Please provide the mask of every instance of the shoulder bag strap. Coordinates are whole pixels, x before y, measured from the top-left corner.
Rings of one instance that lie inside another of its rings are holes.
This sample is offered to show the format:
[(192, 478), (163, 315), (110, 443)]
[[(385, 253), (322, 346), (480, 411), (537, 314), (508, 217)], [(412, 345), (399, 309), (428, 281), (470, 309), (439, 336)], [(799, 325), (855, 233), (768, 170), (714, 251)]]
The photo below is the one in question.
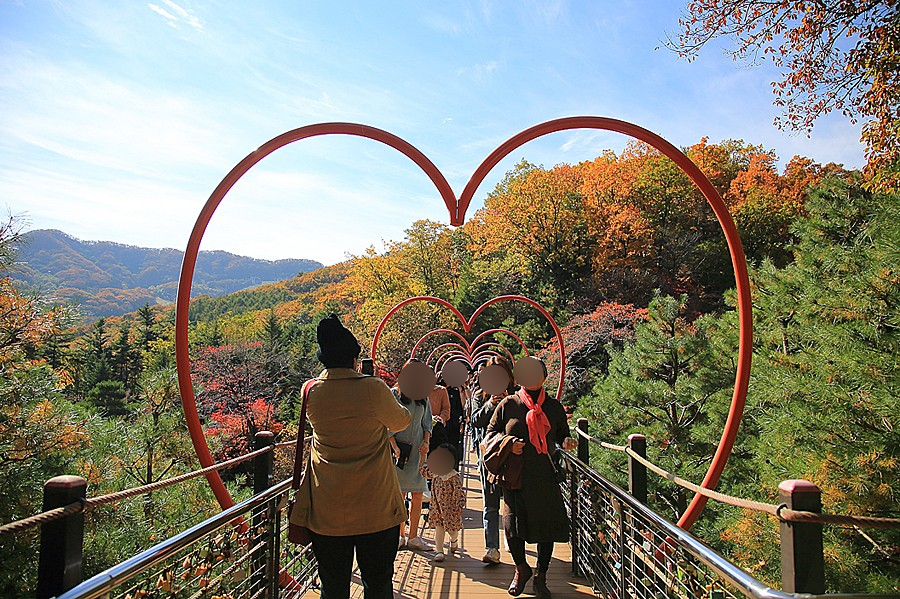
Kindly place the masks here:
[(303, 470), (305, 443), (304, 441), (307, 418), (307, 407), (309, 391), (312, 384), (316, 379), (310, 379), (303, 384), (301, 394), (302, 405), (300, 418), (298, 422), (298, 434), (293, 477), (292, 482), (292, 489), (296, 491), (300, 487)]

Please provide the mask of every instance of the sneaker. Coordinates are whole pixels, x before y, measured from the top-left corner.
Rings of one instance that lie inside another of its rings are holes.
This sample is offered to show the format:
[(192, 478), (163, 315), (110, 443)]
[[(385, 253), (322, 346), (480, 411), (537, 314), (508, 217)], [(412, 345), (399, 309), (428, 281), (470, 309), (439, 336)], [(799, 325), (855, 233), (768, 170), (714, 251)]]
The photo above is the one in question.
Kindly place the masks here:
[(405, 537), (401, 536), (399, 538), (398, 546), (398, 550), (401, 549), (405, 548), (407, 545), (407, 540)]
[(406, 547), (411, 550), (418, 551), (423, 551), (427, 549), (425, 544), (420, 537), (410, 537), (406, 543)]
[(433, 561), (436, 562), (443, 562), (445, 559), (445, 554), (443, 553), (438, 553), (434, 556)]
[(501, 560), (500, 559), (500, 553), (499, 549), (495, 548), (489, 548), (486, 552), (482, 559), (483, 562), (489, 564), (499, 564)]

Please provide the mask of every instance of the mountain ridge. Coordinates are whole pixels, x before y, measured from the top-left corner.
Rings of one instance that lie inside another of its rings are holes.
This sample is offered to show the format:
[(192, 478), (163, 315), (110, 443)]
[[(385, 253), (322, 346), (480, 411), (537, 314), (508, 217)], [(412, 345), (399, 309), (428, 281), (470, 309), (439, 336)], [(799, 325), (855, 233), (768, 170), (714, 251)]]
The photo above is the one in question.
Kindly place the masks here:
[[(174, 301), (184, 252), (173, 248), (147, 248), (108, 241), (82, 240), (57, 229), (37, 229), (23, 234), (16, 271), (11, 277), (29, 286), (52, 293), (58, 302), (78, 304), (88, 318), (116, 316), (135, 310), (145, 303), (162, 304)], [(215, 297), (291, 278), (298, 274), (320, 269), (323, 265), (317, 261), (305, 259), (283, 259), (272, 261), (247, 257), (220, 250), (199, 252), (192, 287), (192, 297), (203, 295)]]

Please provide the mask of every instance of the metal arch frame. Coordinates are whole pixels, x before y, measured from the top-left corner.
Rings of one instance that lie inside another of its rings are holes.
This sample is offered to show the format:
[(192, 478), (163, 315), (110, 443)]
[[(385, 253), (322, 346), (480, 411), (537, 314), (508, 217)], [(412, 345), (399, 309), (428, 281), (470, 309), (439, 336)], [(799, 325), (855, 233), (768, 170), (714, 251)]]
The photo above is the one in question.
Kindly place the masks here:
[(435, 364), (435, 371), (439, 377), (440, 370), (437, 366), (444, 360), (448, 362), (455, 360), (462, 360), (471, 366), (471, 359), (467, 352), (456, 350), (449, 350), (440, 355)]
[[(410, 358), (414, 358), (422, 343), (428, 338), (434, 335), (440, 334), (442, 333), (451, 334), (457, 337), (465, 345), (467, 350), (471, 350), (471, 345), (465, 337), (456, 330), (444, 328), (437, 328), (439, 329), (434, 329), (424, 334), (413, 347), (410, 353)], [(374, 361), (374, 356), (372, 356), (372, 357)]]
[[(701, 486), (714, 489), (732, 451), (745, 406), (752, 359), (752, 313), (751, 292), (747, 264), (739, 234), (730, 213), (716, 190), (699, 168), (679, 149), (655, 133), (626, 121), (606, 117), (576, 116), (557, 119), (538, 124), (511, 137), (492, 152), (476, 169), (457, 201), (445, 177), (427, 157), (409, 143), (388, 132), (365, 125), (348, 123), (323, 123), (299, 128), (273, 138), (239, 162), (219, 184), (202, 209), (189, 238), (181, 269), (176, 303), (175, 348), (179, 387), (188, 428), (201, 465), (212, 465), (212, 459), (198, 415), (192, 387), (188, 341), (190, 294), (199, 246), (208, 223), (220, 202), (235, 183), (253, 166), (272, 152), (295, 141), (313, 136), (336, 134), (364, 137), (387, 144), (408, 156), (429, 176), (448, 209), (452, 226), (461, 226), (476, 191), (486, 176), (502, 159), (527, 142), (552, 133), (577, 129), (596, 129), (616, 132), (644, 141), (669, 158), (693, 181), (714, 211), (725, 236), (735, 276), (739, 325), (739, 347), (734, 389), (728, 415), (719, 444)], [(688, 530), (699, 516), (708, 499), (697, 493), (677, 524)], [(227, 508), (234, 503), (217, 472), (211, 472), (207, 478), (220, 505)], [(559, 337), (563, 368), (565, 363), (561, 335)], [(455, 308), (460, 322), (466, 322)]]
[(462, 346), (458, 343), (453, 342), (449, 342), (437, 346), (429, 355), (425, 362), (427, 364), (432, 364), (435, 354), (440, 351), (452, 347), (464, 352), (466, 352), (467, 356), (470, 349)]
[(528, 347), (524, 342), (519, 335), (508, 329), (504, 328), (494, 328), (483, 332), (476, 336), (472, 343), (473, 349), (481, 339), (489, 334), (500, 333), (508, 335), (514, 338), (526, 352), (526, 355), (530, 356), (531, 354)]
[[(430, 336), (442, 333), (453, 334), (463, 342), (466, 346), (467, 351), (472, 351), (477, 345), (480, 340), (488, 334), (499, 333), (507, 334), (515, 339), (525, 351), (527, 355), (531, 355), (529, 349), (520, 336), (508, 329), (504, 328), (498, 328), (490, 329), (479, 334), (471, 343), (455, 330), (443, 328), (439, 328), (430, 331), (424, 334), (416, 343), (410, 353), (410, 358), (414, 358), (422, 343)], [(430, 362), (430, 355), (428, 360)]]
[(434, 361), (435, 356), (441, 349), (446, 350), (441, 356), (445, 355), (450, 348), (454, 348), (458, 350), (470, 360), (479, 353), (479, 348), (497, 347), (505, 351), (507, 356), (511, 362), (515, 361), (513, 356), (510, 350), (504, 346), (496, 342), (483, 343), (473, 348), (468, 348), (464, 347), (458, 343), (450, 342), (438, 346), (431, 352), (425, 362), (426, 364), (430, 365), (434, 363), (436, 368), (436, 364), (441, 360)]
[[(490, 348), (498, 348), (503, 350), (508, 358), (509, 358), (510, 366), (514, 367), (516, 362), (515, 358), (510, 350), (498, 342), (492, 340), (491, 342), (483, 343), (473, 347), (472, 352), (473, 358), (481, 352), (486, 351)], [(501, 355), (495, 350), (491, 350), (499, 355)]]
[[(179, 388), (188, 429), (201, 466), (206, 467), (213, 465), (213, 461), (197, 410), (190, 372), (190, 360), (188, 348), (190, 293), (200, 244), (206, 229), (215, 211), (227, 193), (247, 171), (271, 153), (291, 143), (311, 137), (327, 135), (347, 135), (372, 139), (394, 148), (412, 160), (433, 182), (452, 217), (456, 214), (457, 206), (455, 195), (443, 174), (422, 152), (404, 140), (386, 131), (362, 124), (333, 122), (310, 125), (289, 131), (273, 138), (248, 155), (235, 166), (217, 186), (202, 209), (192, 230), (185, 252), (180, 273), (176, 304), (175, 341), (176, 364)], [(227, 508), (233, 506), (234, 502), (217, 471), (211, 471), (206, 477), (220, 506)]]
[[(716, 487), (733, 448), (745, 407), (752, 360), (752, 297), (747, 264), (741, 240), (733, 220), (723, 200), (704, 173), (679, 149), (655, 133), (629, 122), (606, 117), (576, 116), (557, 119), (538, 124), (515, 135), (496, 148), (475, 170), (459, 198), (456, 215), (451, 224), (460, 227), (476, 191), (487, 175), (500, 161), (523, 144), (548, 134), (575, 129), (595, 129), (617, 132), (644, 141), (669, 158), (688, 176), (701, 192), (713, 210), (726, 238), (736, 283), (739, 326), (739, 346), (734, 388), (729, 411), (720, 441), (701, 486), (712, 489)], [(678, 522), (678, 526), (688, 530), (699, 516), (707, 501), (705, 496), (696, 493), (694, 498)]]
[[(484, 357), (489, 357), (493, 356), (502, 357), (496, 350), (485, 349), (480, 351), (473, 354), (472, 358), (473, 362), (477, 362), (479, 360)], [(514, 362), (512, 365), (514, 366)]]
[[(471, 355), (465, 352), (454, 351), (450, 350), (442, 354), (435, 363), (436, 372), (443, 359), (444, 360), (451, 361), (454, 359), (460, 358), (466, 361), (473, 368), (476, 363), (483, 358), (488, 358), (494, 356), (499, 357), (503, 357), (497, 350), (484, 349)], [(445, 363), (440, 367), (442, 368), (447, 365)]]
[(387, 323), (394, 314), (407, 305), (417, 302), (425, 302), (436, 303), (450, 310), (457, 318), (466, 333), (470, 332), (477, 318), (489, 307), (500, 302), (519, 302), (528, 304), (538, 310), (545, 318), (552, 327), (559, 346), (560, 367), (556, 399), (561, 400), (565, 378), (566, 366), (566, 361), (564, 341), (560, 329), (550, 313), (539, 303), (532, 299), (519, 295), (505, 295), (495, 297), (485, 302), (474, 311), (467, 320), (458, 309), (446, 300), (431, 296), (418, 296), (406, 299), (393, 306), (383, 318), (377, 328), (372, 343), (370, 355), (374, 362), (376, 358), (377, 345), (381, 335)]

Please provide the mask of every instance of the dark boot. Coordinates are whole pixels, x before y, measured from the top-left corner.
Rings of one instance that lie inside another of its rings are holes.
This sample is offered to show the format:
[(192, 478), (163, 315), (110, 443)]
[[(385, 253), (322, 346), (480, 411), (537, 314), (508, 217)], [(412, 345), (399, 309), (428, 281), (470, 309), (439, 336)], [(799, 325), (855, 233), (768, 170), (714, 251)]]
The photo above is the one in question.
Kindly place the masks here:
[(508, 589), (508, 593), (517, 598), (524, 590), (526, 582), (532, 577), (533, 571), (531, 567), (526, 564), (522, 566), (516, 566), (516, 573)]
[(539, 599), (551, 599), (552, 595), (546, 584), (546, 572), (537, 572), (534, 577), (533, 584), (533, 591), (535, 596)]

